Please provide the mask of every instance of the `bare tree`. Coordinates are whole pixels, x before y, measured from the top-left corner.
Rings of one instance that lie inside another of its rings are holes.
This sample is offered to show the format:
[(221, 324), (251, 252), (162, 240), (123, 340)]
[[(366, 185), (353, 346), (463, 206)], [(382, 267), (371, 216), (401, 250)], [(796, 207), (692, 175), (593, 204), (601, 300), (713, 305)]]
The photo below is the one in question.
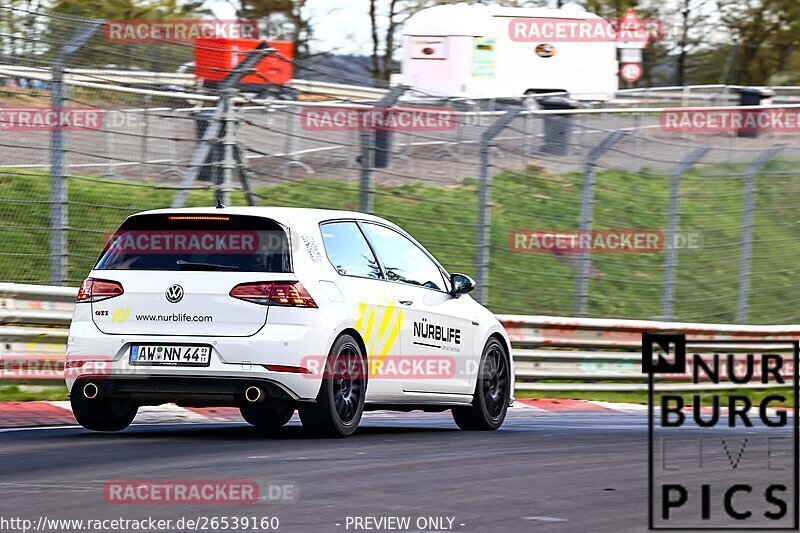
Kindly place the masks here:
[(744, 84), (768, 84), (773, 76), (784, 74), (790, 69), (791, 61), (788, 56), (792, 53), (794, 44), (800, 40), (800, 3), (795, 0), (719, 0), (722, 23), (733, 39), (739, 43), (733, 63), (734, 74), (733, 78), (736, 82)]
[(372, 62), (372, 71), (373, 77), (382, 79), (379, 62), (379, 52), (380, 42), (378, 32), (377, 0), (369, 0), (369, 11), (372, 46), (372, 54), (371, 58)]
[(398, 33), (410, 16), (423, 9), (439, 4), (449, 3), (445, 0), (369, 0), (369, 12), (371, 28), (372, 50), (372, 74), (376, 79), (388, 80), (392, 72), (394, 52), (399, 48)]
[(688, 60), (692, 54), (712, 46), (709, 36), (716, 28), (709, 22), (710, 12), (716, 11), (717, 7), (714, 0), (678, 0), (678, 5), (675, 14), (675, 47), (677, 54), (675, 72), (675, 84), (681, 86), (687, 83)]
[(292, 26), (290, 38), (294, 45), (295, 57), (305, 58), (310, 56), (310, 45), (313, 25), (307, 14), (307, 0), (241, 0), (237, 15), (242, 18), (250, 20), (267, 20), (276, 15), (281, 15), (291, 22)]

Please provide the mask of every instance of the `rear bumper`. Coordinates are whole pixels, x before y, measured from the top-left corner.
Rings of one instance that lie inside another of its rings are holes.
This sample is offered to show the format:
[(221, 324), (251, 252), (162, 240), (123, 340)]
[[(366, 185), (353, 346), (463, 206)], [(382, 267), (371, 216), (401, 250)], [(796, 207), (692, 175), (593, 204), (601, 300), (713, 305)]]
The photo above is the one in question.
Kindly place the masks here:
[[(319, 373), (304, 374), (291, 372), (268, 371), (266, 366), (301, 367), (307, 364), (310, 357), (328, 353), (331, 340), (324, 332), (329, 328), (294, 324), (279, 324), (263, 330), (257, 335), (250, 337), (178, 336), (144, 335), (109, 335), (101, 333), (91, 322), (73, 320), (67, 346), (66, 384), (71, 393), (76, 381), (88, 376), (108, 382), (166, 383), (172, 381), (183, 383), (193, 379), (206, 383), (237, 383), (248, 380), (274, 384), (297, 401), (315, 400), (320, 388), (322, 379)], [(201, 367), (177, 366), (131, 365), (129, 361), (131, 346), (149, 343), (211, 346), (210, 365)], [(185, 400), (188, 394), (175, 389), (175, 398), (170, 397), (171, 391), (167, 388), (162, 393), (163, 403)], [(71, 366), (76, 361), (91, 361), (79, 367)]]
[(270, 379), (241, 377), (165, 376), (156, 375), (148, 376), (111, 376), (86, 374), (75, 380), (70, 394), (82, 394), (84, 384), (91, 382), (98, 386), (101, 397), (111, 399), (129, 399), (141, 405), (157, 405), (165, 403), (175, 403), (179, 405), (193, 407), (216, 406), (236, 406), (246, 403), (245, 391), (248, 387), (257, 386), (264, 392), (258, 404), (267, 407), (281, 407), (292, 406), (305, 401), (281, 383)]

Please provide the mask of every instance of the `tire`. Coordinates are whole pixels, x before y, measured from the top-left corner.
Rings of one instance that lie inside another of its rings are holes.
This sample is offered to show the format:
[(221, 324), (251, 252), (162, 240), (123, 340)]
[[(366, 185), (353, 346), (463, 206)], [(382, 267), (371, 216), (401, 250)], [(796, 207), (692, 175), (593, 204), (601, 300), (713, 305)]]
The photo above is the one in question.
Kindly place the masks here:
[(367, 382), (366, 377), (366, 358), (355, 338), (348, 334), (344, 334), (336, 339), (329, 354), (320, 390), (315, 404), (300, 407), (299, 414), (304, 429), (311, 434), (318, 436), (331, 437), (349, 436), (356, 431), (363, 413)]
[(240, 411), (242, 416), (246, 422), (260, 429), (267, 430), (277, 430), (286, 424), (292, 417), (295, 410), (292, 408), (267, 408), (250, 405), (240, 405)]
[(506, 415), (510, 398), (511, 382), (509, 358), (507, 351), (499, 340), (495, 338), (490, 338), (485, 347), (482, 354), (479, 373), (471, 407), (457, 407), (452, 409), (453, 418), (460, 429), (472, 431), (488, 431), (498, 429), (502, 424)]
[(80, 388), (76, 391), (74, 386), (73, 392), (70, 396), (70, 401), (74, 416), (80, 425), (88, 430), (109, 432), (120, 431), (126, 428), (130, 425), (137, 413), (139, 407), (129, 400), (119, 399), (108, 400), (103, 398), (87, 399), (81, 395)]

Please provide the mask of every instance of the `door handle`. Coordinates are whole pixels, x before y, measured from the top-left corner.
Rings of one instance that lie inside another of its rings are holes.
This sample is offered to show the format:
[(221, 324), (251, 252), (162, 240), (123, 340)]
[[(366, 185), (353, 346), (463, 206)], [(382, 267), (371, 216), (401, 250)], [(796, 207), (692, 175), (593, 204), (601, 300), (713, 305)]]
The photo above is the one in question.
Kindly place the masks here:
[(413, 304), (413, 301), (409, 300), (399, 299), (398, 301), (400, 304), (408, 306)]

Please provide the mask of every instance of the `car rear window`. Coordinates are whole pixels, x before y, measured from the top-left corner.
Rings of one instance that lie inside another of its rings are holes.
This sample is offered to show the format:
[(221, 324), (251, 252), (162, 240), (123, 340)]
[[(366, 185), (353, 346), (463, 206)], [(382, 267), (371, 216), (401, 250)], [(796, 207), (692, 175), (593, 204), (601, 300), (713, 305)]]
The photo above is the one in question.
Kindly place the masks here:
[(285, 273), (291, 271), (290, 247), (286, 229), (278, 223), (267, 218), (239, 215), (224, 215), (176, 213), (172, 214), (140, 215), (129, 218), (109, 239), (95, 268), (101, 270), (147, 270), (168, 271), (187, 270)]

